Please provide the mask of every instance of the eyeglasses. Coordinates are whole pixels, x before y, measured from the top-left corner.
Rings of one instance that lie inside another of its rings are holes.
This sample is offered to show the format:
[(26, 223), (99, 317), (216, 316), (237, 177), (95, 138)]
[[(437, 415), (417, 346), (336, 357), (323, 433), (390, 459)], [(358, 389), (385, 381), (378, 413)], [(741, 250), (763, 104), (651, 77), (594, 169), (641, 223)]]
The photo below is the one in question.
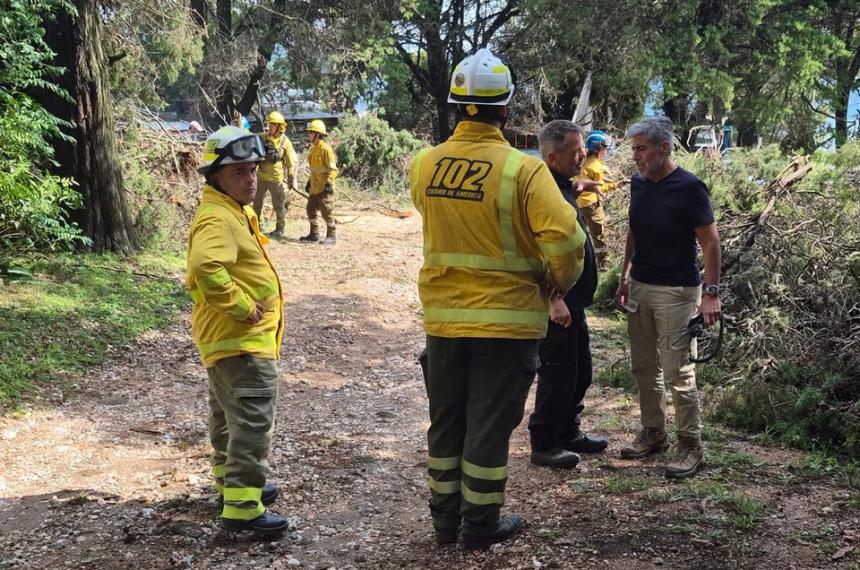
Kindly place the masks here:
[(226, 146), (215, 151), (218, 156), (224, 158), (228, 157), (233, 160), (240, 161), (252, 159), (255, 155), (262, 160), (265, 156), (265, 149), (259, 136), (255, 135), (248, 135), (250, 136), (240, 138), (233, 141)]

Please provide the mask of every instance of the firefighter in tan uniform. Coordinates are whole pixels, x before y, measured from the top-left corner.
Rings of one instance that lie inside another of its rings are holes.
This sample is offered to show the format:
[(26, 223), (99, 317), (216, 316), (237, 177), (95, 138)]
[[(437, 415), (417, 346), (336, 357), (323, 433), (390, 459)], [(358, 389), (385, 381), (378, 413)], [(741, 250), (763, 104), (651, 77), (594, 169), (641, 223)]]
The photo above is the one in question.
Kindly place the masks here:
[(485, 48), (462, 61), (454, 70), (448, 101), (456, 104), (461, 121), (448, 141), (419, 153), (412, 163), (410, 178), (412, 200), (423, 218), (424, 262), (418, 279), (427, 343), (421, 360), (429, 401), (430, 421), (427, 465), (431, 495), (430, 508), (438, 542), (455, 543), (461, 530), (465, 548), (482, 548), (516, 534), (522, 526), (522, 517), (512, 514), (500, 515), (508, 472), (507, 464), (510, 434), (523, 418), (525, 401), (538, 364), (538, 342), (546, 335), (549, 294), (563, 294), (575, 283), (583, 268), (585, 234), (578, 225), (575, 209), (563, 199), (545, 163), (511, 148), (501, 133), (514, 87), (509, 68)]
[(309, 234), (300, 238), (300, 241), (313, 242), (319, 241), (319, 235), (317, 213), (321, 213), (327, 229), (326, 237), (321, 243), (333, 246), (336, 242), (336, 226), (333, 214), (335, 202), (335, 182), (338, 171), (336, 164), (336, 155), (330, 146), (323, 140), (327, 133), (325, 124), (320, 119), (316, 119), (307, 124), (308, 141), (311, 145), (307, 158), (310, 171), (310, 175), (305, 189), (309, 196), (306, 209), (310, 227)]
[(258, 172), (258, 187), (253, 203), (253, 209), (260, 220), (266, 193), (271, 195), (272, 203), (276, 216), (276, 225), (275, 230), (267, 235), (276, 238), (282, 238), (285, 225), (285, 219), (290, 203), (290, 190), (296, 190), (295, 179), (297, 158), (291, 142), (285, 133), (287, 125), (286, 121), (281, 113), (274, 111), (267, 116), (267, 131), (264, 138), (266, 153), (265, 158), (260, 164)]
[(617, 187), (617, 183), (606, 178), (604, 161), (609, 144), (609, 138), (603, 131), (595, 130), (588, 134), (585, 142), (587, 151), (587, 156), (581, 170), (579, 181), (591, 181), (597, 184), (584, 189), (578, 193), (576, 204), (586, 221), (593, 241), (598, 266), (601, 270), (605, 265), (607, 257), (606, 230), (607, 220), (603, 205), (605, 194)]
[(277, 486), (265, 482), (269, 467), (267, 459), (272, 436), (279, 377), (276, 365), (283, 332), (283, 295), (279, 279), (263, 247), (268, 241), (260, 232), (257, 218), (249, 204), (253, 201), (257, 185), (256, 169), (266, 154), (261, 138), (235, 126), (226, 126), (213, 133), (206, 141), (203, 165), (198, 169), (206, 178), (201, 204), (196, 211), (189, 238), (186, 285), (194, 302), (191, 321), (192, 333), (208, 375), (209, 399), (209, 433), (212, 446), (211, 465), (216, 487), (223, 499), (222, 524), (227, 529), (253, 531), (265, 535), (282, 533), (287, 527), (287, 518), (267, 511), (264, 506), (274, 502), (278, 494)]

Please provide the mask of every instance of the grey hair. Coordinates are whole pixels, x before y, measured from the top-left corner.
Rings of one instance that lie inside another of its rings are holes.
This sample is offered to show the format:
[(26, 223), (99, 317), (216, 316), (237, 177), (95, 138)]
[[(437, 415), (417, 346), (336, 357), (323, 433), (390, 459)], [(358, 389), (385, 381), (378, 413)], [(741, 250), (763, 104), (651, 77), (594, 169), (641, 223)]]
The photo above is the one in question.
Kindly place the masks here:
[(553, 120), (544, 126), (539, 133), (538, 138), (539, 149), (545, 161), (551, 152), (557, 152), (565, 143), (566, 136), (570, 133), (582, 136), (584, 131), (575, 123), (567, 120)]
[(656, 145), (666, 142), (669, 144), (669, 152), (671, 153), (674, 147), (674, 134), (672, 121), (667, 117), (660, 116), (646, 118), (629, 127), (626, 135), (631, 138), (637, 136), (644, 136), (652, 143)]

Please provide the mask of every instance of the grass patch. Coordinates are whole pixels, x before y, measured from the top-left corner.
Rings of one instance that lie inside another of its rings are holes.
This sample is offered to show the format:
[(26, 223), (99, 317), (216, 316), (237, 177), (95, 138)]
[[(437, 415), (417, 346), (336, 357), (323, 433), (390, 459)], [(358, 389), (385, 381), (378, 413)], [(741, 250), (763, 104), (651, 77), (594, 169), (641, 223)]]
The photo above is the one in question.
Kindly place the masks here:
[(637, 388), (636, 380), (632, 375), (627, 358), (599, 371), (596, 376), (596, 380), (599, 385), (608, 386), (615, 388), (621, 388), (629, 392), (635, 392)]
[(634, 478), (619, 476), (612, 476), (605, 480), (603, 486), (604, 492), (617, 495), (643, 491), (651, 487), (651, 482), (643, 478)]
[(729, 524), (736, 529), (743, 530), (753, 530), (758, 528), (763, 521), (766, 505), (765, 503), (747, 495), (743, 492), (731, 489), (722, 483), (705, 480), (687, 480), (677, 488), (667, 492), (662, 492), (650, 490), (642, 496), (641, 501), (646, 506), (651, 506), (662, 503), (680, 502), (686, 500), (705, 500), (727, 511)]
[(595, 428), (600, 431), (619, 431), (623, 425), (623, 418), (619, 415), (614, 414), (601, 418), (597, 423)]
[(712, 467), (734, 468), (745, 467), (758, 467), (762, 465), (756, 458), (747, 453), (735, 451), (728, 447), (714, 446), (708, 450), (707, 459), (708, 465)]
[(547, 541), (552, 541), (559, 538), (564, 534), (562, 530), (558, 529), (540, 529), (539, 534), (540, 538)]
[(803, 475), (834, 478), (840, 483), (854, 490), (860, 490), (860, 462), (852, 459), (841, 459), (825, 453), (809, 453), (799, 460), (790, 465), (792, 471)]
[(569, 482), (569, 487), (572, 493), (577, 494), (585, 494), (593, 492), (594, 486), (591, 482), (584, 480), (576, 480)]
[(9, 283), (1, 288), (0, 303), (0, 406), (14, 404), (37, 381), (53, 381), (103, 361), (111, 347), (126, 343), (142, 333), (166, 325), (190, 302), (183, 291), (183, 285), (172, 276), (183, 269), (184, 261), (179, 257), (167, 254), (145, 255), (126, 261), (109, 255), (60, 255), (42, 258), (32, 264), (34, 280)]

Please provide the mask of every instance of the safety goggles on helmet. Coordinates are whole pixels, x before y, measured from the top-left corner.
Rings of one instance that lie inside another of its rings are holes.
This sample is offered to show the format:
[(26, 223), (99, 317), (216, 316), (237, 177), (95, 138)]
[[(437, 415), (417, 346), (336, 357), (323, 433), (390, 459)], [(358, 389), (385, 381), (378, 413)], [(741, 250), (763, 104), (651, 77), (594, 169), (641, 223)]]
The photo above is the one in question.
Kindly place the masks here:
[(252, 135), (234, 140), (223, 147), (215, 149), (216, 158), (209, 167), (209, 172), (222, 165), (243, 162), (261, 162), (265, 156), (265, 149), (259, 136), (255, 135)]
[(241, 128), (230, 125), (223, 127), (209, 136), (205, 144), (204, 150), (203, 163), (197, 170), (202, 174), (206, 174), (224, 165), (243, 162), (258, 162), (263, 161), (266, 153), (264, 145), (259, 136), (252, 134)]
[(215, 149), (215, 153), (221, 158), (230, 158), (233, 162), (250, 161), (261, 161), (265, 156), (265, 148), (259, 136), (257, 135), (250, 135), (233, 141), (223, 147)]

